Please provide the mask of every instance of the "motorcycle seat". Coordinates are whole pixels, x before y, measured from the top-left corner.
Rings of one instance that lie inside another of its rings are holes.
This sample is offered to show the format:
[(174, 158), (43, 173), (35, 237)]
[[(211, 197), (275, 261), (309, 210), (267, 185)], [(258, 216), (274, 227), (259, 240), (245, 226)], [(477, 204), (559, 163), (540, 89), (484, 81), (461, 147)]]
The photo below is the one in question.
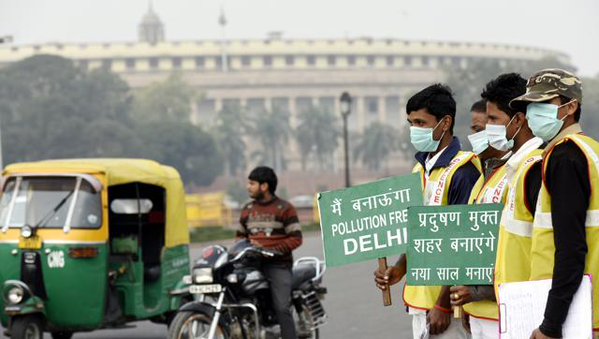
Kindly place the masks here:
[(316, 273), (315, 267), (311, 265), (301, 265), (293, 268), (292, 273), (292, 289), (296, 289), (300, 286), (305, 282), (315, 277)]

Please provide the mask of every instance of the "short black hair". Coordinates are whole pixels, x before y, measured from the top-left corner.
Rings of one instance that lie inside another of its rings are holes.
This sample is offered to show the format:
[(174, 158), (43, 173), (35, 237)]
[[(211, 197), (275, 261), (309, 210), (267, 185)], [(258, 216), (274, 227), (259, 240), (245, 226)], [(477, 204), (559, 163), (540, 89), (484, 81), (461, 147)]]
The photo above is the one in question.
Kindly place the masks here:
[(511, 100), (525, 93), (527, 80), (523, 78), (517, 73), (505, 73), (507, 74), (502, 74), (495, 79), (486, 84), (485, 89), (481, 92), (481, 97), (488, 102), (494, 103), (501, 111), (505, 112), (508, 116), (512, 117), (519, 112), (526, 112), (520, 110), (520, 107), (513, 108), (509, 105)]
[[(579, 122), (581, 114), (581, 105), (580, 101), (576, 101), (578, 102), (578, 106), (576, 112), (575, 110), (574, 117), (576, 122)], [(560, 100), (560, 104), (563, 105), (572, 101), (572, 99), (568, 97), (561, 95), (559, 96)]]
[(271, 194), (275, 193), (277, 187), (278, 179), (273, 169), (269, 167), (265, 166), (258, 166), (251, 171), (248, 177), (249, 180), (255, 181), (261, 184), (266, 183), (268, 184), (269, 190)]
[(470, 112), (475, 112), (486, 113), (486, 100), (482, 99), (473, 103), (470, 109)]
[(452, 117), (452, 124), (450, 130), (452, 134), (456, 112), (456, 103), (452, 95), (451, 89), (447, 86), (442, 84), (434, 84), (429, 86), (412, 96), (408, 101), (406, 107), (406, 111), (408, 115), (412, 112), (417, 111), (422, 109), (426, 109), (428, 113), (434, 116), (440, 121), (444, 116), (448, 115)]

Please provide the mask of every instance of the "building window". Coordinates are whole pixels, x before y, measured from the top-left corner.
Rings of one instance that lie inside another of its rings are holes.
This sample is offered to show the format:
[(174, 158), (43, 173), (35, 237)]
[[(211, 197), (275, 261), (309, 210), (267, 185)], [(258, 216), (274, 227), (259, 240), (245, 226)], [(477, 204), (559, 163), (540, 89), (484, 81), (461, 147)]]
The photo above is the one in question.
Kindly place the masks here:
[(196, 68), (199, 69), (203, 69), (205, 66), (205, 61), (204, 57), (196, 57), (195, 60)]
[(421, 60), (422, 64), (424, 67), (428, 67), (430, 63), (429, 57), (427, 56), (422, 56)]
[(375, 57), (371, 55), (369, 56), (367, 56), (367, 64), (370, 66), (374, 66), (375, 64)]
[(394, 56), (387, 56), (386, 58), (386, 62), (387, 66), (391, 67), (394, 66), (395, 60)]
[(172, 59), (172, 67), (175, 69), (180, 69), (182, 64), (182, 61), (180, 57), (176, 57)]
[(332, 55), (329, 55), (327, 58), (327, 62), (329, 66), (335, 66), (336, 62), (336, 57)]
[(378, 115), (379, 111), (378, 98), (376, 97), (366, 97), (365, 99), (366, 103), (366, 107), (367, 111), (370, 115)]
[(347, 61), (350, 66), (354, 66), (356, 63), (356, 56), (352, 55), (351, 55), (347, 57)]
[(288, 55), (288, 56), (285, 57), (286, 65), (288, 66), (292, 66), (294, 65), (294, 61), (295, 61), (293, 56)]
[(241, 62), (242, 66), (246, 67), (251, 65), (251, 57), (249, 56), (242, 56), (241, 58)]
[(308, 65), (311, 65), (312, 66), (316, 64), (316, 60), (315, 56), (311, 55), (307, 56), (307, 61)]
[(290, 109), (289, 108), (289, 102), (290, 102), (289, 98), (283, 97), (276, 97), (271, 100), (271, 102), (272, 110), (280, 112), (289, 113)]
[(102, 68), (105, 70), (111, 70), (112, 62), (110, 59), (105, 59), (103, 60), (102, 61)]
[(87, 71), (88, 69), (88, 61), (86, 60), (80, 60), (79, 62), (79, 66), (81, 70)]
[(405, 66), (409, 66), (408, 67), (412, 65), (412, 58), (411, 56), (407, 56), (405, 57), (404, 58), (404, 62)]
[(149, 65), (151, 69), (157, 69), (159, 65), (159, 61), (158, 58), (150, 58), (149, 61)]
[(127, 58), (125, 62), (126, 63), (126, 67), (128, 70), (132, 70), (135, 69), (136, 60), (132, 58)]
[(271, 67), (272, 65), (272, 56), (264, 56), (263, 59), (263, 63), (265, 67)]

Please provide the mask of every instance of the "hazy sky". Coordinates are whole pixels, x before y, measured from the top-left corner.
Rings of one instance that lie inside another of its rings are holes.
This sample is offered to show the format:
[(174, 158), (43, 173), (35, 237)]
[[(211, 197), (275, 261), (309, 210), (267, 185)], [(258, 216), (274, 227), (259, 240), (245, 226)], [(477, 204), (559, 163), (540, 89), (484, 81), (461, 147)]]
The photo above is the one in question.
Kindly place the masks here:
[[(227, 36), (233, 38), (262, 38), (270, 31), (282, 31), (287, 38), (329, 38), (369, 36), (379, 38), (418, 39), (509, 43), (550, 48), (569, 53), (580, 74), (589, 76), (599, 74), (599, 1), (594, 0), (401, 0), (197, 0), (153, 0), (154, 7), (165, 24), (167, 40), (216, 39), (221, 36), (217, 20), (221, 5), (225, 10), (228, 21)], [(149, 0), (0, 0), (0, 35), (13, 35), (15, 44), (24, 44), (48, 42), (133, 41), (137, 39), (137, 25), (148, 7)]]

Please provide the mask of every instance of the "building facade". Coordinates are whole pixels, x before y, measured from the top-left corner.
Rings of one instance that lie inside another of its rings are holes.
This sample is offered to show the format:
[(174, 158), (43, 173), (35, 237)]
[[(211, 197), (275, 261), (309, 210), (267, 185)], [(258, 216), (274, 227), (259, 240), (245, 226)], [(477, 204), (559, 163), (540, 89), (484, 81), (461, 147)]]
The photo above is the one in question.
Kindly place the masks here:
[[(52, 43), (24, 46), (0, 46), (0, 67), (40, 53), (57, 55), (71, 59), (82, 69), (105, 68), (120, 75), (133, 88), (141, 88), (155, 82), (163, 80), (173, 72), (180, 72), (184, 79), (202, 93), (201, 99), (193, 104), (191, 122), (210, 127), (218, 113), (226, 106), (243, 107), (248, 114), (274, 108), (287, 111), (290, 115), (291, 127), (297, 126), (297, 115), (315, 105), (339, 113), (339, 95), (346, 90), (353, 96), (353, 105), (349, 119), (349, 131), (359, 133), (375, 120), (400, 128), (405, 125), (405, 104), (410, 95), (425, 86), (442, 79), (443, 69), (453, 67), (463, 67), (475, 59), (495, 59), (501, 62), (512, 61), (527, 62), (552, 57), (569, 64), (569, 57), (562, 53), (545, 49), (506, 45), (460, 42), (434, 42), (363, 38), (325, 39), (283, 39), (280, 34), (272, 34), (266, 39), (246, 40), (165, 41), (164, 26), (151, 7), (139, 25), (139, 41), (126, 43)], [(297, 156), (292, 156), (290, 166), (297, 166)]]

